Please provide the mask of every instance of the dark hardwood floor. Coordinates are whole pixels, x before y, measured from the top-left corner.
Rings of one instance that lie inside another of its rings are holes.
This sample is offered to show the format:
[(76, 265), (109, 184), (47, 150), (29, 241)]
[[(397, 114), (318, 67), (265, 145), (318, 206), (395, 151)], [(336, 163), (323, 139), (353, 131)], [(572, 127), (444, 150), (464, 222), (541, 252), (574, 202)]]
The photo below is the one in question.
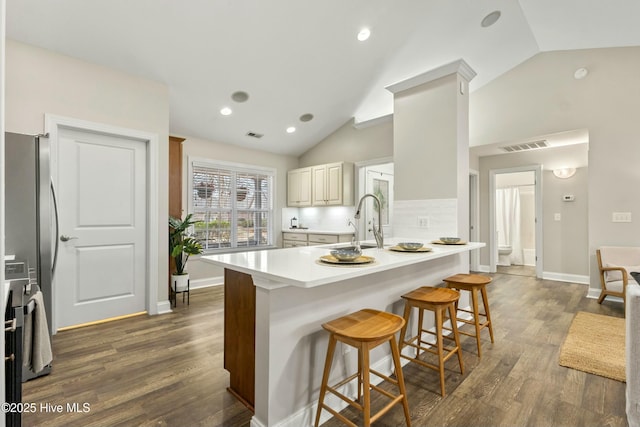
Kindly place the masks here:
[(536, 276), (535, 266), (521, 265), (517, 265), (503, 266), (497, 265), (497, 272), (503, 274), (507, 274), (523, 276), (534, 277)]
[[(52, 374), (24, 383), (24, 402), (60, 404), (66, 407), (67, 403), (90, 403), (90, 411), (86, 413), (48, 413), (40, 411), (23, 415), (23, 426), (248, 426), (252, 414), (225, 390), (229, 380), (222, 361), (222, 287), (192, 290), (190, 307), (179, 303), (173, 314), (151, 317), (145, 316), (59, 333), (54, 338), (55, 361)], [(524, 276), (496, 274), (488, 289), (494, 325), (495, 344), (490, 343), (487, 332), (483, 330), (483, 358), (478, 361), (474, 338), (462, 336), (465, 375), (460, 375), (455, 358), (447, 362), (446, 378), (447, 398), (440, 397), (437, 372), (411, 364), (404, 367), (413, 426), (626, 426), (624, 383), (558, 366), (559, 351), (575, 312), (583, 311), (623, 317), (623, 304), (605, 301), (602, 305), (586, 297), (587, 286), (540, 280)], [(375, 426), (403, 426), (404, 422), (402, 408), (396, 407), (378, 421)], [(361, 418), (346, 410), (347, 416), (359, 424)], [(342, 425), (331, 419), (324, 426)]]

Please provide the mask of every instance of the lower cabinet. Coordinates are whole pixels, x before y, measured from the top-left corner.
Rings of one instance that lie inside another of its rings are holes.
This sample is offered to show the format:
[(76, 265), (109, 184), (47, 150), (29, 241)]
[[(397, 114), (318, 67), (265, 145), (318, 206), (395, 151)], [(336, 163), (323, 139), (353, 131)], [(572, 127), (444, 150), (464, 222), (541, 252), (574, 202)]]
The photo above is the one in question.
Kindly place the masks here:
[(283, 232), (283, 248), (286, 248), (302, 246), (309, 246), (336, 243), (347, 243), (352, 241), (354, 234), (352, 233), (327, 234), (299, 233)]

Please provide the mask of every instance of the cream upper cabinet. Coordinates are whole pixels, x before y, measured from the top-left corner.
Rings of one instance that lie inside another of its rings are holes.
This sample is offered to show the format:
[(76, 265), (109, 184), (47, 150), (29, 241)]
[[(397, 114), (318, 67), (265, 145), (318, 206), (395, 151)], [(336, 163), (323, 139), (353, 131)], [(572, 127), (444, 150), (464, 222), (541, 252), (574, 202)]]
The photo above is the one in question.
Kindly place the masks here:
[(313, 169), (309, 168), (304, 168), (288, 171), (287, 190), (287, 205), (289, 206), (298, 207), (311, 206), (312, 202), (311, 196), (312, 184), (311, 174)]
[(315, 166), (312, 167), (312, 205), (316, 206), (349, 205), (353, 204), (353, 164), (341, 162)]

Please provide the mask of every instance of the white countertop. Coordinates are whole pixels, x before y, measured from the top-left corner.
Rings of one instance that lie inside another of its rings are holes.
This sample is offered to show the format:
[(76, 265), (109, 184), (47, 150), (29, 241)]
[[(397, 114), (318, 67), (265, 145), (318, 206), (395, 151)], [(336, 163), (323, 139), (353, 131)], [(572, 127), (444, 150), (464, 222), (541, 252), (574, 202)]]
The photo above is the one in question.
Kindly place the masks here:
[[(309, 288), (405, 266), (423, 262), (484, 247), (486, 243), (478, 242), (470, 242), (465, 245), (440, 245), (417, 239), (392, 238), (385, 242), (385, 249), (363, 249), (363, 255), (375, 257), (374, 263), (357, 265), (335, 265), (319, 262), (320, 256), (329, 254), (330, 250), (337, 245), (308, 246), (302, 247), (202, 256), (201, 260), (226, 268), (252, 275), (256, 286), (271, 288), (290, 286)], [(432, 248), (432, 252), (395, 252), (386, 248), (402, 241), (419, 241)]]
[(331, 230), (321, 229), (291, 228), (283, 229), (282, 232), (293, 233), (316, 234), (340, 235), (350, 235), (354, 234), (354, 230), (345, 229), (343, 230)]

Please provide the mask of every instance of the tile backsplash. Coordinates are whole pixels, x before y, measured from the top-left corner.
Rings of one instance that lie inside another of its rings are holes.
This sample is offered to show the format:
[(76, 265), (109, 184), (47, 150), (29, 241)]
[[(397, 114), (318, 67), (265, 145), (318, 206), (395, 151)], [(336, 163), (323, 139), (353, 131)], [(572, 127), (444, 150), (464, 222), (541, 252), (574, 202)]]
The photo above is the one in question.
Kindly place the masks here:
[(355, 211), (355, 206), (335, 206), (331, 207), (316, 207), (294, 208), (282, 208), (282, 229), (285, 230), (289, 228), (291, 218), (295, 216), (298, 220), (299, 226), (311, 229), (316, 229), (330, 231), (341, 231), (350, 229), (346, 219), (353, 219)]
[[(436, 239), (440, 237), (449, 236), (455, 237), (459, 235), (458, 229), (457, 218), (458, 203), (457, 199), (431, 199), (429, 200), (394, 200), (393, 230), (393, 235), (399, 237), (413, 237), (427, 239)], [(424, 218), (427, 223), (426, 227), (419, 226), (418, 217)]]
[[(445, 236), (459, 236), (457, 220), (458, 203), (456, 199), (432, 199), (428, 200), (394, 200), (392, 222), (391, 237), (412, 237), (426, 239), (435, 239)], [(355, 206), (337, 206), (331, 207), (282, 208), (282, 230), (289, 229), (291, 218), (295, 216), (298, 220), (299, 226), (330, 231), (342, 231), (350, 229), (347, 223), (347, 219), (353, 219), (355, 211)], [(426, 218), (427, 227), (420, 227), (418, 223), (418, 217)]]

